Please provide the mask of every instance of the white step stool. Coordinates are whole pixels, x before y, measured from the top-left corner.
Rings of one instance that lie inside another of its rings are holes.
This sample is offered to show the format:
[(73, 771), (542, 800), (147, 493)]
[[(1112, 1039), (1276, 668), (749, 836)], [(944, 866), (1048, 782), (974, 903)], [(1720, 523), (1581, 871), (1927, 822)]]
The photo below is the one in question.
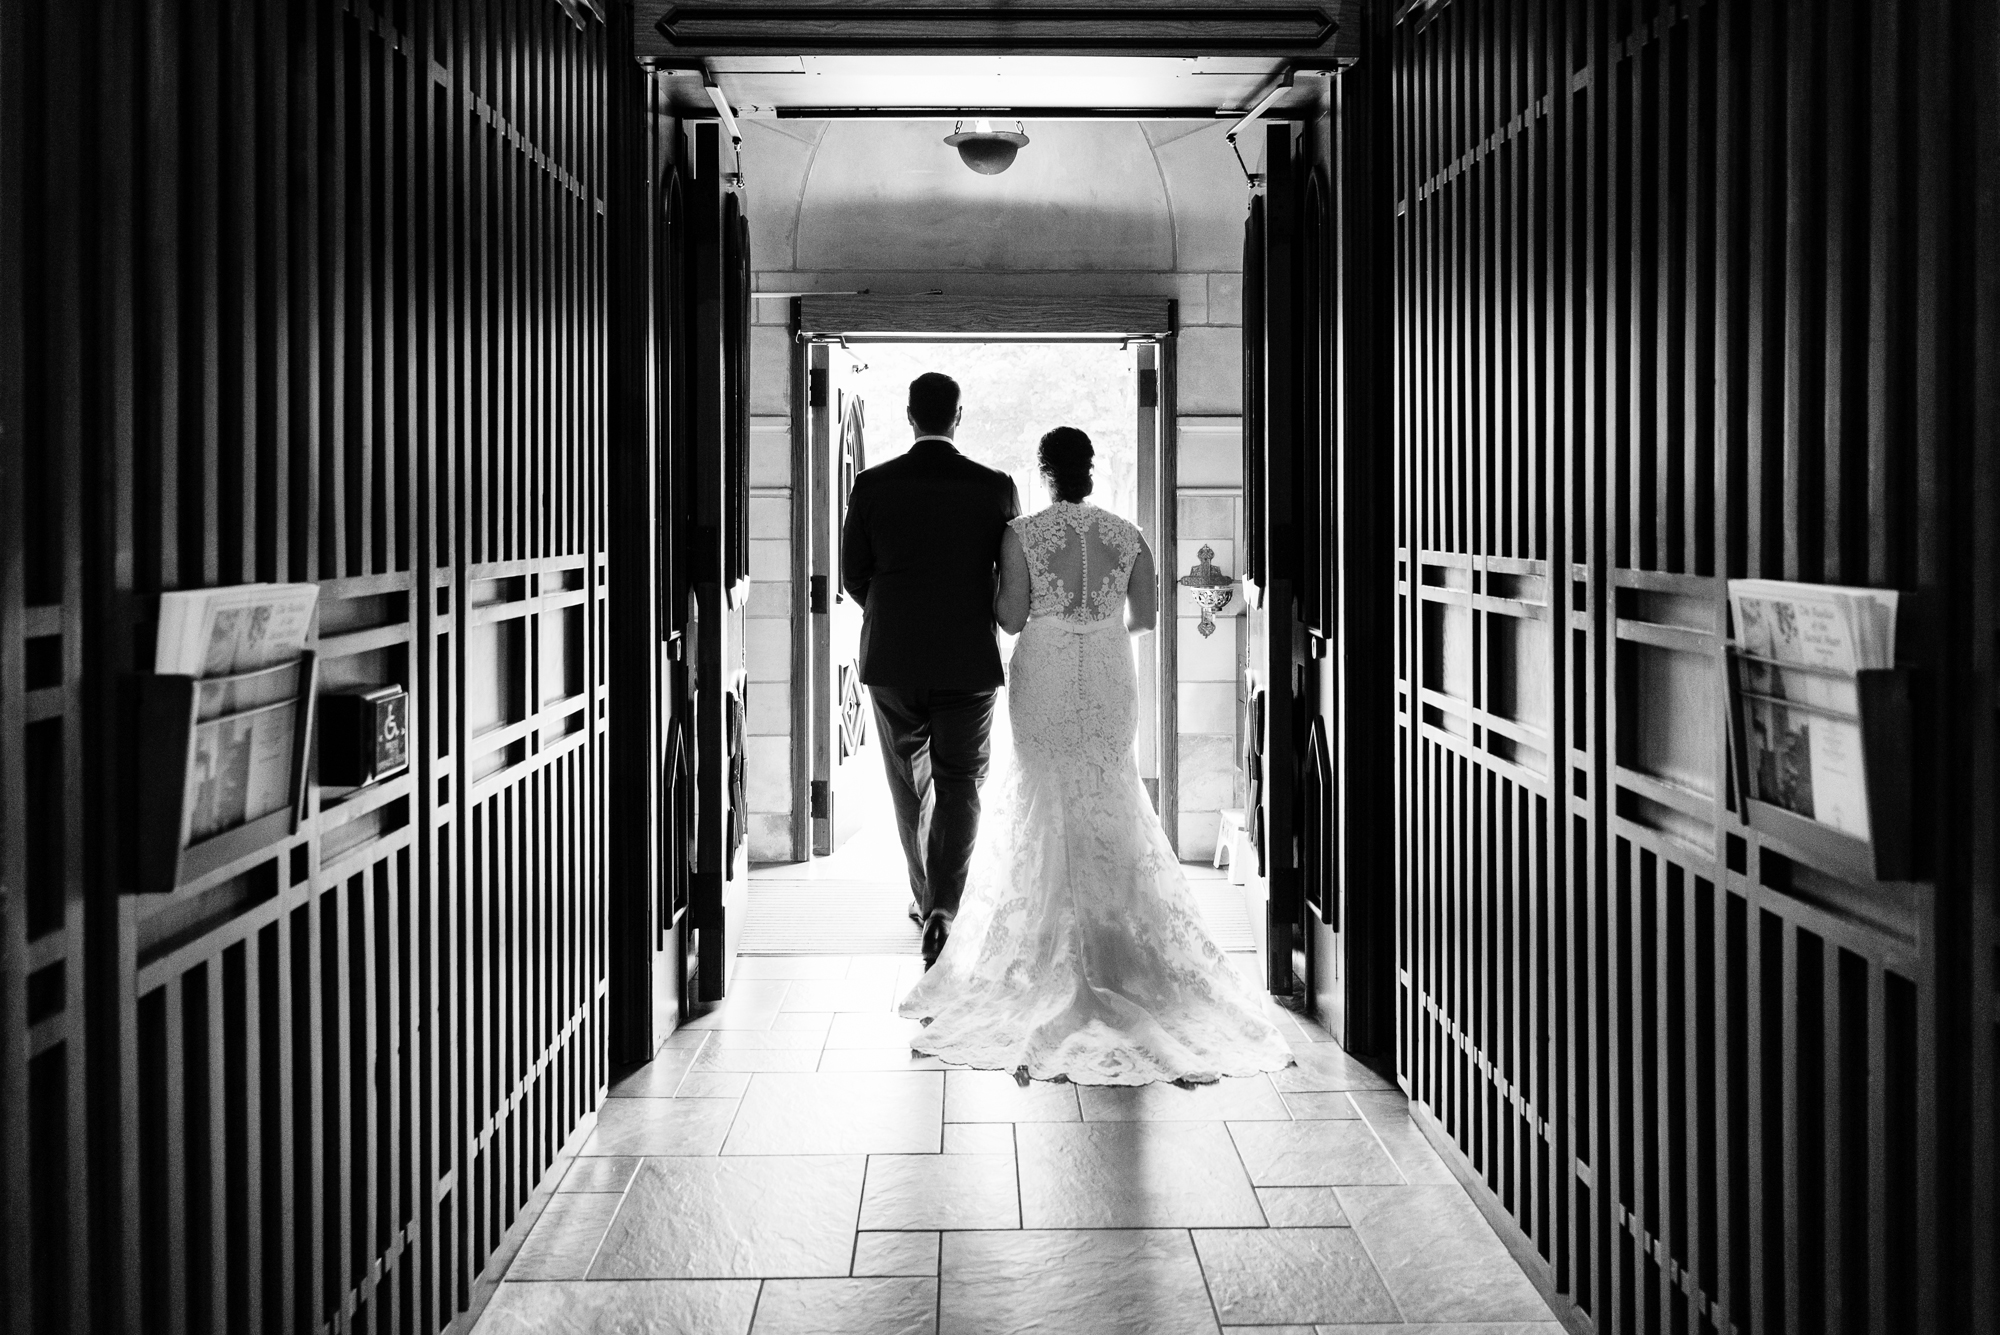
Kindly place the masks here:
[(1222, 809), (1219, 813), (1219, 823), (1212, 866), (1219, 868), (1228, 867), (1228, 882), (1239, 885), (1244, 884), (1249, 873), (1249, 864), (1254, 855), (1247, 833), (1244, 810), (1240, 809)]

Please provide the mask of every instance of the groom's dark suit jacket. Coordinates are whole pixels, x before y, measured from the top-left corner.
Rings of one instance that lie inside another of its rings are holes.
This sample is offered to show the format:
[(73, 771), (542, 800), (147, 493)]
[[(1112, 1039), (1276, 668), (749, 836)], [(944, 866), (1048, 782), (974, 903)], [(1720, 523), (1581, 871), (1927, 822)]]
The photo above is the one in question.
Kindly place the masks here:
[(860, 652), (861, 679), (866, 685), (931, 690), (991, 690), (1003, 683), (992, 609), (1000, 544), (1007, 523), (1019, 514), (1018, 492), (1009, 476), (962, 456), (947, 438), (925, 436), (903, 455), (858, 474), (851, 492), (842, 545), (842, 585), (865, 609)]

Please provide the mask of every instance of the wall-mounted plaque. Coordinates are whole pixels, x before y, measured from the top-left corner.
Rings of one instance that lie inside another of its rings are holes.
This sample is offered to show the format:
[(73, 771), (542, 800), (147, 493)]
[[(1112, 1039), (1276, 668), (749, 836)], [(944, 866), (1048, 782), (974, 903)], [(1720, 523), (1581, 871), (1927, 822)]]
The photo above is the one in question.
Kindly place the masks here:
[(386, 778), (408, 768), (409, 698), (400, 686), (385, 687), (328, 695), (321, 703), (319, 782), (336, 786), (359, 786)]

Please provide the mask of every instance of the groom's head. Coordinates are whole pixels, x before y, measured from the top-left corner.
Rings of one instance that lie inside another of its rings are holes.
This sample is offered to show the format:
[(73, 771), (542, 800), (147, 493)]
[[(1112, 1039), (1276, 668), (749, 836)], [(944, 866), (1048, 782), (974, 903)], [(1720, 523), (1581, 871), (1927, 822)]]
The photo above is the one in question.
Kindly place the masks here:
[(909, 422), (919, 435), (952, 435), (960, 419), (960, 387), (954, 379), (941, 373), (931, 372), (918, 376), (910, 385), (907, 413)]

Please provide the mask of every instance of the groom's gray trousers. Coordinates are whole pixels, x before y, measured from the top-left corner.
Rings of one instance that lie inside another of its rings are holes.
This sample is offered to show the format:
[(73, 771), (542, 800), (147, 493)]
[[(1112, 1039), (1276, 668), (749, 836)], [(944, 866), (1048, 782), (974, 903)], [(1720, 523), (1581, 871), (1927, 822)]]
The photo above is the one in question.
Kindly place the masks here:
[(875, 686), (870, 687), (887, 776), (909, 873), (912, 896), (925, 917), (936, 910), (957, 914), (980, 816), (979, 786), (986, 776), (990, 752), (989, 735), (997, 692)]

